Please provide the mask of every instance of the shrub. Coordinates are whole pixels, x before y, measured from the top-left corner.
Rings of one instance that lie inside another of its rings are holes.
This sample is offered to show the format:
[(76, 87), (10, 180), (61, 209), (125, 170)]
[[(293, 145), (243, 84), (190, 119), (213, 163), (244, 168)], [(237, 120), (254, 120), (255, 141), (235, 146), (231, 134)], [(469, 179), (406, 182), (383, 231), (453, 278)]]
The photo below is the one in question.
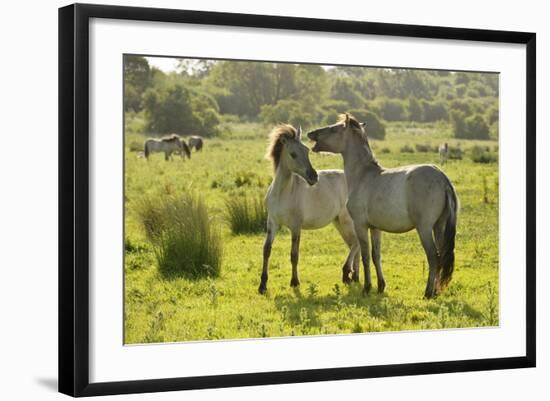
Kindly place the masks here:
[(463, 152), (461, 148), (459, 147), (455, 147), (449, 146), (448, 151), (448, 155), (449, 159), (456, 160), (462, 160), (463, 156)]
[(414, 153), (414, 149), (409, 145), (407, 144), (400, 148), (400, 152), (403, 153)]
[(481, 115), (475, 114), (467, 118), (464, 113), (460, 111), (453, 111), (451, 114), (451, 119), (452, 121), (454, 134), (456, 138), (475, 139), (489, 139), (489, 127)]
[(489, 139), (489, 128), (487, 124), (482, 116), (478, 114), (474, 114), (466, 119), (466, 124), (467, 134), (469, 138), (482, 139)]
[(226, 204), (226, 219), (230, 227), (233, 234), (257, 233), (265, 231), (267, 223), (267, 211), (265, 207), (263, 199), (259, 196), (256, 197), (240, 196), (227, 199)]
[(471, 159), (476, 163), (492, 163), (498, 161), (498, 157), (496, 153), (491, 152), (489, 147), (475, 146), (471, 150)]
[(383, 124), (375, 113), (362, 109), (353, 109), (349, 112), (361, 122), (365, 122), (365, 127), (367, 134), (367, 136), (376, 139), (385, 139), (385, 125)]
[(420, 144), (416, 144), (415, 147), (416, 151), (420, 153), (427, 153), (432, 151), (432, 149), (431, 145), (428, 144), (424, 145)]
[(387, 154), (392, 152), (391, 151), (390, 148), (386, 147), (383, 148), (379, 151), (383, 154)]
[(138, 203), (136, 211), (141, 222), (147, 238), (153, 246), (160, 272), (164, 275), (170, 277), (177, 277), (182, 276), (190, 278), (212, 277), (219, 276), (221, 271), (222, 249), (222, 242), (219, 229), (210, 217), (205, 203), (202, 198), (187, 194), (181, 196), (170, 196), (144, 197)]

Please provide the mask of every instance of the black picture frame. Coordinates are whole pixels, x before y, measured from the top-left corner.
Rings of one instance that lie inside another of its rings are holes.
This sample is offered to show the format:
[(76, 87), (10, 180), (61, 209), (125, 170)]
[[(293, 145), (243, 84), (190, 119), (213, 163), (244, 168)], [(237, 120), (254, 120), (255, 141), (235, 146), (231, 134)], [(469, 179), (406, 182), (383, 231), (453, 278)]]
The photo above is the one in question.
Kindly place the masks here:
[[(59, 391), (72, 396), (86, 396), (243, 386), (412, 375), (534, 367), (536, 363), (536, 259), (536, 186), (535, 178), (536, 170), (536, 34), (532, 33), (333, 20), (164, 9), (76, 4), (59, 8), (59, 343)], [(222, 375), (113, 382), (89, 383), (89, 194), (89, 81), (89, 23), (91, 18), (151, 21), (259, 28), (363, 34), (524, 44), (526, 48), (526, 189), (526, 240), (526, 354), (518, 357), (388, 365)]]

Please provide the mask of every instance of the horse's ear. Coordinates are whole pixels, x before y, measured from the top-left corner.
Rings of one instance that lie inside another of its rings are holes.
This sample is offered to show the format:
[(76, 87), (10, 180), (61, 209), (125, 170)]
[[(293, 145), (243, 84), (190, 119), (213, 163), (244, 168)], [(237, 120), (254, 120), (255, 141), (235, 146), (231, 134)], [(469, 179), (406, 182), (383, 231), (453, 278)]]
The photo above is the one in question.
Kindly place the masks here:
[(363, 128), (363, 124), (359, 122), (354, 118), (350, 118), (348, 114), (348, 118), (347, 122), (352, 126), (355, 128), (362, 130)]
[(302, 130), (301, 125), (300, 125), (297, 131), (297, 139), (300, 140), (301, 140)]
[(345, 115), (344, 128), (349, 126), (350, 120), (350, 114), (346, 112)]

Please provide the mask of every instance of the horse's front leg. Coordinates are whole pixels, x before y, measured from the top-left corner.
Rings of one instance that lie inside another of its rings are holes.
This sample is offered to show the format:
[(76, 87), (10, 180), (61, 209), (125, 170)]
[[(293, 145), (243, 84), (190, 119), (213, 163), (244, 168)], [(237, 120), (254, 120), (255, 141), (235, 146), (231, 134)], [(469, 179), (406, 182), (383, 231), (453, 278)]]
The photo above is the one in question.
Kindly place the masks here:
[(300, 230), (293, 230), (292, 232), (291, 239), (292, 243), (291, 248), (291, 256), (292, 272), (292, 276), (290, 284), (291, 287), (298, 287), (300, 284), (298, 276), (298, 266), (299, 254), (300, 234)]
[(368, 229), (366, 224), (355, 224), (355, 230), (357, 238), (359, 242), (364, 270), (365, 283), (364, 284), (364, 293), (367, 294), (369, 293), (372, 287), (371, 277), (370, 270), (370, 261), (369, 242)]
[(386, 285), (383, 275), (381, 263), (381, 231), (377, 229), (370, 229), (371, 236), (372, 252), (372, 256), (373, 262), (375, 266), (377, 275), (377, 281), (378, 291), (380, 294), (383, 293)]
[(268, 218), (266, 239), (265, 240), (263, 250), (263, 264), (261, 278), (261, 282), (258, 290), (260, 294), (264, 294), (267, 290), (268, 272), (268, 267), (272, 246), (277, 230), (277, 225)]

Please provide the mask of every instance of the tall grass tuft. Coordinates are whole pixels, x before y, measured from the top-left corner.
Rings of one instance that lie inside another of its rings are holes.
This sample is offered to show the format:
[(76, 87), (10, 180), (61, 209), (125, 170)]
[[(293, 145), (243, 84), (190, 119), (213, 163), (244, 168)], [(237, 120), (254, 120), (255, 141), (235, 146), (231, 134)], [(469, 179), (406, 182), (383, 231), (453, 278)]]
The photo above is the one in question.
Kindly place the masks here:
[(266, 228), (267, 220), (267, 211), (263, 199), (259, 196), (254, 197), (244, 196), (239, 196), (226, 199), (226, 218), (233, 234), (240, 234), (264, 232)]
[(498, 154), (495, 152), (491, 152), (490, 148), (487, 146), (484, 147), (475, 145), (477, 146), (472, 147), (471, 152), (471, 159), (476, 163), (493, 163), (498, 161)]
[(206, 204), (200, 197), (188, 194), (178, 196), (172, 195), (167, 196), (145, 197), (138, 202), (136, 210), (147, 237), (153, 246), (160, 272), (166, 277), (185, 277), (195, 279), (205, 277), (215, 277), (220, 275), (223, 246), (220, 230), (209, 216)]

